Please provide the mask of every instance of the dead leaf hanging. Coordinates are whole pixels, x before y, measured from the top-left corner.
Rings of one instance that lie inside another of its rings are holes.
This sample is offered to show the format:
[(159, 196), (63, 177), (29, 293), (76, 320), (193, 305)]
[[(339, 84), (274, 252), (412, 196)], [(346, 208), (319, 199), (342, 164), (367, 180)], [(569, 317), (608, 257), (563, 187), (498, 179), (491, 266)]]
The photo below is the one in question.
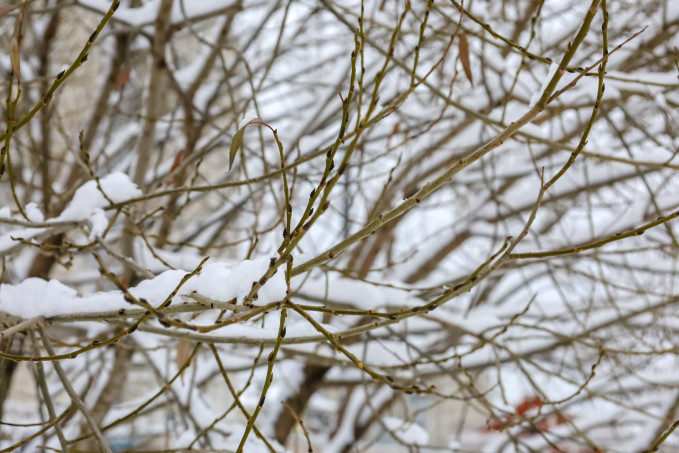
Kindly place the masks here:
[[(183, 338), (177, 343), (176, 362), (177, 368), (180, 369), (184, 366), (190, 357), (194, 347), (195, 347), (195, 343), (188, 339)], [(181, 379), (182, 383), (184, 382), (183, 375), (182, 371)]]
[(470, 62), (469, 49), (469, 45), (466, 33), (463, 30), (459, 35), (458, 47), (459, 49), (459, 57), (463, 67), (464, 72), (467, 78), (473, 86), (473, 78), (471, 70)]

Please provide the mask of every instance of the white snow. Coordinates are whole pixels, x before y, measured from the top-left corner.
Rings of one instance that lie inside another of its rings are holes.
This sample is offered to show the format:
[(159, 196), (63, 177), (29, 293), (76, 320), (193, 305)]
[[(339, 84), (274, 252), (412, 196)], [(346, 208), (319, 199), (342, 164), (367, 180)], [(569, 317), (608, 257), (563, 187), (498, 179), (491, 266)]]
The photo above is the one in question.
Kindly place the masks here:
[(559, 66), (556, 62), (551, 63), (548, 71), (543, 80), (543, 82), (539, 90), (535, 91), (531, 98), (529, 102), (531, 106), (536, 104), (544, 92), (548, 85), (551, 80), (556, 73)]
[(407, 421), (394, 417), (389, 417), (389, 416), (382, 419), (387, 429), (393, 432), (396, 437), (403, 442), (416, 445), (424, 445), (428, 443), (429, 439), (429, 434), (423, 427), (416, 423), (411, 421)]
[(257, 112), (253, 110), (248, 110), (245, 114), (243, 118), (239, 123), (238, 128), (238, 130), (242, 129), (251, 121), (257, 118), (258, 118)]
[[(39, 316), (50, 316), (77, 313), (89, 313), (130, 308), (130, 304), (124, 301), (121, 291), (96, 292), (89, 295), (80, 296), (75, 290), (56, 280), (45, 281), (39, 278), (29, 278), (17, 284), (0, 284), (0, 310), (12, 315), (24, 318)], [(187, 281), (177, 295), (186, 296), (195, 292), (219, 301), (228, 301), (234, 298), (241, 300), (250, 291), (253, 282), (259, 280), (268, 266), (269, 258), (247, 260), (234, 266), (218, 262), (206, 264), (200, 273)], [(151, 279), (142, 281), (135, 287), (130, 289), (130, 293), (137, 298), (146, 300), (152, 305), (157, 306), (163, 302), (175, 288), (186, 274), (184, 270), (169, 270)], [(282, 299), (285, 294), (285, 285), (281, 274), (269, 280), (259, 291), (259, 304)], [(233, 326), (233, 334), (250, 335), (254, 333), (261, 334), (260, 328), (251, 328), (247, 326)]]
[(95, 237), (103, 234), (106, 229), (108, 225), (108, 220), (103, 210), (99, 208), (94, 208), (88, 219), (90, 225), (90, 229), (89, 240), (92, 241)]
[[(97, 187), (96, 181), (90, 180), (77, 189), (72, 199), (56, 220), (67, 221), (65, 220), (79, 221), (87, 219), (95, 209), (106, 207), (109, 203)], [(142, 192), (132, 183), (127, 175), (121, 172), (114, 172), (104, 177), (100, 178), (99, 182), (103, 191), (109, 199), (115, 203), (121, 202), (131, 198), (141, 196)]]
[(6, 284), (0, 285), (0, 310), (9, 314), (26, 319), (39, 316), (48, 316), (80, 312), (92, 312), (114, 310), (129, 306), (118, 292), (114, 293), (95, 293), (87, 297), (79, 297), (77, 292), (56, 280), (47, 281), (39, 278), (28, 278), (16, 285)]
[(44, 221), (44, 215), (36, 203), (30, 201), (25, 207), (25, 212), (30, 222), (40, 223)]

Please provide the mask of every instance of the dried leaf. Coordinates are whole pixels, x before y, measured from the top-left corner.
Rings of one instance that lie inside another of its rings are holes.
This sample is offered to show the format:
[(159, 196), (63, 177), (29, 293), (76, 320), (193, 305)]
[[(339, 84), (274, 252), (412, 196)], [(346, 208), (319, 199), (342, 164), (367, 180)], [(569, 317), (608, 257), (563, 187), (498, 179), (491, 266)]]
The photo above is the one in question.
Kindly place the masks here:
[(0, 7), (0, 18), (6, 15), (13, 10), (19, 7), (19, 5), (12, 5), (8, 6)]
[(236, 156), (243, 142), (243, 138), (245, 129), (251, 126), (260, 125), (267, 125), (259, 118), (253, 118), (240, 128), (236, 134), (234, 135), (230, 149), (229, 164), (229, 171), (231, 171)]
[(126, 68), (117, 73), (114, 82), (114, 90), (118, 91), (124, 88), (131, 79), (131, 68)]
[(463, 30), (459, 35), (458, 47), (459, 49), (459, 57), (462, 64), (465, 75), (473, 86), (473, 80), (470, 63), (469, 50), (469, 45), (466, 33)]
[[(194, 342), (188, 339), (180, 339), (177, 345), (176, 362), (177, 368), (180, 369), (184, 366), (191, 355), (192, 351), (194, 347)], [(181, 376), (182, 383), (184, 383), (183, 372)]]
[(185, 149), (182, 149), (177, 152), (170, 170), (170, 173), (174, 172), (179, 166), (183, 158), (186, 151)]
[(186, 149), (181, 149), (176, 154), (169, 172), (170, 177), (168, 179), (165, 184), (166, 188), (174, 184), (175, 178), (174, 172), (178, 168), (181, 163), (186, 152)]

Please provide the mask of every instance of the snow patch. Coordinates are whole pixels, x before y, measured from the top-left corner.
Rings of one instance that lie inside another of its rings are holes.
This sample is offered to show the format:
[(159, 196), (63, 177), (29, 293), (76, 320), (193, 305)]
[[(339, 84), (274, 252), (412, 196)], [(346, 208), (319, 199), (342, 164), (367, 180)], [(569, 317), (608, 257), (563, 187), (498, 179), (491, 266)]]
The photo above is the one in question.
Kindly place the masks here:
[(543, 83), (539, 90), (535, 92), (532, 96), (530, 100), (530, 105), (535, 105), (538, 101), (546, 89), (549, 83), (555, 74), (558, 68), (558, 64), (553, 62), (551, 64), (548, 72), (544, 79)]
[(384, 417), (383, 420), (385, 427), (390, 431), (401, 441), (408, 444), (423, 445), (428, 443), (429, 439), (429, 435), (425, 429), (417, 423), (405, 421), (395, 417)]
[[(96, 181), (92, 180), (87, 182), (77, 189), (73, 198), (61, 214), (56, 220), (65, 221), (79, 221), (87, 219), (96, 208), (100, 209), (106, 207), (109, 203), (97, 186)], [(143, 194), (134, 183), (132, 183), (127, 175), (121, 172), (114, 172), (100, 179), (99, 182), (102, 190), (110, 200), (116, 203), (122, 202), (128, 199), (137, 197)]]

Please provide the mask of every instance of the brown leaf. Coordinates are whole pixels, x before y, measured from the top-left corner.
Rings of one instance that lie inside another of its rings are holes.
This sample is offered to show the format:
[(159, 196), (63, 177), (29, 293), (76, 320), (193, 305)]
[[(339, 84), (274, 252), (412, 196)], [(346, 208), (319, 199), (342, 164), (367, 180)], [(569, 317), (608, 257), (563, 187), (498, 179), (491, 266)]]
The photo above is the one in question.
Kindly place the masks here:
[[(188, 339), (182, 338), (184, 339), (180, 339), (177, 345), (176, 362), (177, 368), (180, 369), (184, 366), (191, 355), (194, 347), (194, 342)], [(181, 380), (183, 384), (184, 382), (183, 373), (182, 371)]]
[(179, 166), (183, 158), (186, 151), (185, 149), (180, 149), (182, 150), (179, 150), (175, 157), (172, 165), (170, 171), (170, 173), (174, 172)]
[(186, 152), (186, 149), (181, 149), (176, 154), (169, 172), (169, 177), (165, 183), (165, 187), (168, 187), (174, 184), (175, 180), (175, 175), (173, 174), (178, 167), (181, 163)]
[(459, 57), (463, 67), (466, 76), (472, 85), (473, 87), (473, 78), (471, 70), (469, 52), (469, 45), (466, 33), (463, 30), (459, 35), (458, 47), (459, 49)]
[(118, 91), (125, 87), (131, 78), (131, 68), (126, 68), (117, 73), (114, 82), (114, 90)]
[(0, 18), (6, 15), (13, 10), (19, 7), (19, 5), (10, 5), (8, 6), (0, 7)]

